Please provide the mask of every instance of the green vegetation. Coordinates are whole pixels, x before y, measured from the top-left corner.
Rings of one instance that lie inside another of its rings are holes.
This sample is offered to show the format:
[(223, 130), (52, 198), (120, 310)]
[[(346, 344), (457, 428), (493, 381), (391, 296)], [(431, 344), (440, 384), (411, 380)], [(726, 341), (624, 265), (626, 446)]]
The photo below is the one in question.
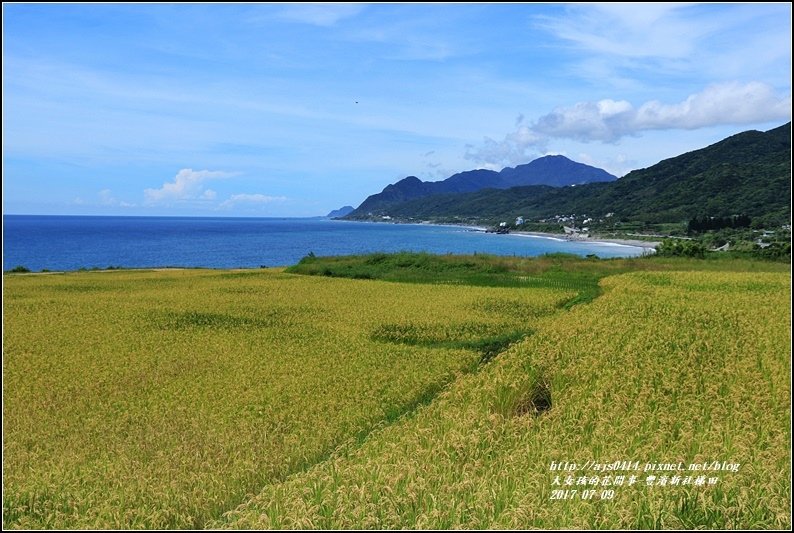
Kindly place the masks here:
[(12, 273), (30, 273), (31, 271), (26, 267), (22, 265), (18, 265), (7, 272)]
[(702, 258), (706, 255), (706, 250), (704, 246), (698, 242), (691, 240), (664, 239), (656, 248), (657, 253), (661, 256), (672, 256), (695, 257)]
[[(593, 262), (568, 254), (551, 254), (536, 258), (517, 258), (480, 254), (468, 256), (405, 252), (391, 254), (379, 253), (361, 256), (316, 257), (310, 254), (302, 259), (298, 265), (288, 268), (287, 272), (311, 275), (419, 283), (506, 287), (541, 287), (566, 288), (575, 290), (589, 288), (596, 285), (601, 272), (608, 272), (612, 270), (606, 262), (594, 269), (589, 266)], [(536, 274), (530, 278), (526, 274)]]
[[(468, 193), (444, 194), (396, 202), (382, 208), (376, 215), (387, 214), (395, 219), (490, 224), (501, 221), (511, 221), (520, 215), (528, 221), (547, 223), (556, 216), (585, 214), (594, 220), (589, 224), (592, 230), (626, 232), (628, 225), (636, 224), (640, 227), (662, 224), (677, 224), (685, 231), (687, 222), (694, 217), (730, 217), (741, 215), (751, 218), (755, 228), (776, 229), (790, 221), (791, 175), (791, 123), (766, 132), (748, 131), (732, 136), (711, 146), (662, 161), (650, 167), (633, 171), (615, 182), (589, 184), (572, 187), (527, 186), (501, 190), (491, 189)], [(606, 218), (607, 213), (614, 213), (614, 217)]]
[[(377, 529), (526, 528), (787, 528), (791, 527), (790, 346), (790, 277), (788, 264), (709, 255), (707, 259), (667, 257), (603, 260), (556, 255), (532, 259), (483, 256), (436, 256), (404, 253), (328, 258), (309, 256), (290, 269), (81, 272), (4, 278), (3, 527), (10, 528), (373, 528)], [(637, 461), (639, 466), (621, 486), (564, 486), (567, 472), (550, 469), (551, 463)], [(647, 486), (646, 464), (686, 464), (677, 486)], [(716, 462), (740, 465), (733, 471), (692, 472), (688, 465)], [(575, 498), (557, 498), (565, 488), (579, 490)], [(596, 488), (593, 498), (582, 499), (582, 490)]]

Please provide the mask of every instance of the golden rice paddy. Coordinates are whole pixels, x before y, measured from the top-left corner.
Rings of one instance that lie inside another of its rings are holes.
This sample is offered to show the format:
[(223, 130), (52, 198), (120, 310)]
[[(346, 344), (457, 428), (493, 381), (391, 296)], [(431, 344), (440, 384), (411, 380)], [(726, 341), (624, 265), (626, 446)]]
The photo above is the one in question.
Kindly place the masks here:
[(791, 526), (790, 279), (788, 272), (634, 272), (601, 279), (602, 295), (567, 312), (560, 307), (575, 294), (563, 289), (414, 284), (291, 275), (278, 271), (175, 270), (4, 276), (3, 439), (4, 528), (550, 528), (787, 528)]

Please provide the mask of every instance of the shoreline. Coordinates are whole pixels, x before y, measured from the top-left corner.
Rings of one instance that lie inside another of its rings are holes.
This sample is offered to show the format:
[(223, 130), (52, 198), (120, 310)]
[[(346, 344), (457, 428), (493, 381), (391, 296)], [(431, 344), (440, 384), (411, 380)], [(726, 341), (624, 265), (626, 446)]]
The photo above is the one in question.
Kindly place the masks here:
[(646, 241), (627, 239), (593, 237), (574, 239), (566, 239), (564, 234), (560, 234), (525, 231), (511, 231), (512, 234), (541, 238), (553, 239), (558, 241), (573, 242), (592, 243), (596, 244), (600, 243), (641, 248), (649, 250), (653, 250), (661, 243), (654, 241)]
[[(586, 238), (572, 239), (566, 238), (564, 234), (529, 231), (511, 231), (508, 234), (550, 239), (565, 242), (576, 242), (596, 244), (608, 244), (653, 250), (660, 244), (660, 241), (646, 241), (633, 239), (590, 237)], [(455, 227), (477, 232), (486, 232), (489, 228), (485, 226), (478, 226), (466, 224), (423, 222), (411, 222), (387, 221), (384, 223), (427, 226), (450, 227)], [(371, 221), (374, 223), (382, 223), (377, 221)], [(349, 221), (352, 222), (361, 222), (359, 221)]]

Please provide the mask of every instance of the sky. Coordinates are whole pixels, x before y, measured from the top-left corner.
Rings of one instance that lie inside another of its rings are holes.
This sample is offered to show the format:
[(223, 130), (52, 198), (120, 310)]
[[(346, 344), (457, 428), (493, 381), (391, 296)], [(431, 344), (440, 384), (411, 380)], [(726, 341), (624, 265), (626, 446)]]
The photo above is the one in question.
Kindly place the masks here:
[(432, 182), (465, 170), (514, 166), (554, 153), (622, 175), (747, 130), (768, 130), (791, 120), (791, 4), (103, 4), (3, 4), (3, 213), (8, 214), (301, 217), (323, 215), (344, 205), (357, 206), (368, 196), (409, 175)]

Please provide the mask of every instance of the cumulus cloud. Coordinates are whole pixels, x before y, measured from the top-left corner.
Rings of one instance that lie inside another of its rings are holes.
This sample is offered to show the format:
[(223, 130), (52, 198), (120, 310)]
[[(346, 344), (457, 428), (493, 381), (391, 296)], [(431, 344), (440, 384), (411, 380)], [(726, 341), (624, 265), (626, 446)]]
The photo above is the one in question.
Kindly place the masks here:
[(544, 149), (547, 141), (546, 137), (533, 131), (528, 126), (519, 125), (516, 130), (507, 134), (500, 142), (489, 137), (485, 137), (481, 146), (477, 147), (467, 144), (464, 158), (479, 163), (485, 168), (500, 170), (505, 166), (513, 166), (517, 164), (525, 163)]
[(244, 193), (240, 194), (236, 194), (232, 195), (226, 200), (219, 205), (219, 208), (224, 209), (229, 209), (241, 204), (255, 205), (258, 204), (265, 204), (275, 202), (279, 202), (287, 200), (287, 198), (283, 196), (271, 196), (260, 194), (251, 194)]
[(164, 183), (162, 187), (155, 189), (148, 188), (144, 190), (145, 202), (149, 204), (167, 203), (176, 201), (199, 200), (214, 200), (217, 195), (215, 191), (205, 188), (204, 182), (211, 180), (231, 177), (232, 173), (221, 171), (211, 171), (207, 170), (195, 171), (191, 169), (183, 169), (178, 172), (173, 181)]
[[(110, 189), (102, 189), (98, 194), (99, 200), (99, 204), (105, 206), (133, 207), (137, 205), (130, 203), (126, 202), (118, 199), (114, 197)], [(82, 199), (77, 198), (76, 200), (79, 200), (79, 204), (83, 203)]]
[[(564, 138), (586, 142), (595, 141), (614, 143), (626, 136), (633, 136), (649, 130), (695, 129), (721, 125), (747, 125), (779, 120), (791, 120), (791, 94), (781, 96), (769, 85), (759, 82), (740, 83), (735, 82), (712, 85), (678, 103), (665, 104), (655, 100), (646, 102), (637, 107), (625, 100), (604, 99), (596, 102), (580, 102), (568, 107), (560, 107), (541, 117), (530, 125), (525, 125), (523, 114), (516, 119), (516, 129), (499, 141), (486, 137), (480, 146), (466, 145), (465, 158), (476, 162), (487, 168), (498, 170), (502, 167), (525, 163), (533, 157), (543, 155), (550, 138)], [(616, 161), (612, 168), (621, 169), (622, 163)]]
[(650, 101), (636, 107), (624, 100), (618, 101), (607, 99), (596, 102), (580, 102), (570, 107), (558, 108), (546, 115), (539, 118), (532, 127), (532, 132), (550, 137), (569, 138), (584, 141), (614, 142), (627, 135), (634, 135), (644, 130), (683, 129), (689, 130), (718, 125), (739, 125), (791, 119), (791, 95), (780, 96), (767, 84), (756, 82), (741, 84), (736, 82), (709, 86), (701, 92), (691, 95), (683, 102), (672, 104), (664, 104), (658, 101)]
[(111, 189), (103, 189), (98, 193), (100, 205), (115, 205), (119, 202), (112, 195)]

